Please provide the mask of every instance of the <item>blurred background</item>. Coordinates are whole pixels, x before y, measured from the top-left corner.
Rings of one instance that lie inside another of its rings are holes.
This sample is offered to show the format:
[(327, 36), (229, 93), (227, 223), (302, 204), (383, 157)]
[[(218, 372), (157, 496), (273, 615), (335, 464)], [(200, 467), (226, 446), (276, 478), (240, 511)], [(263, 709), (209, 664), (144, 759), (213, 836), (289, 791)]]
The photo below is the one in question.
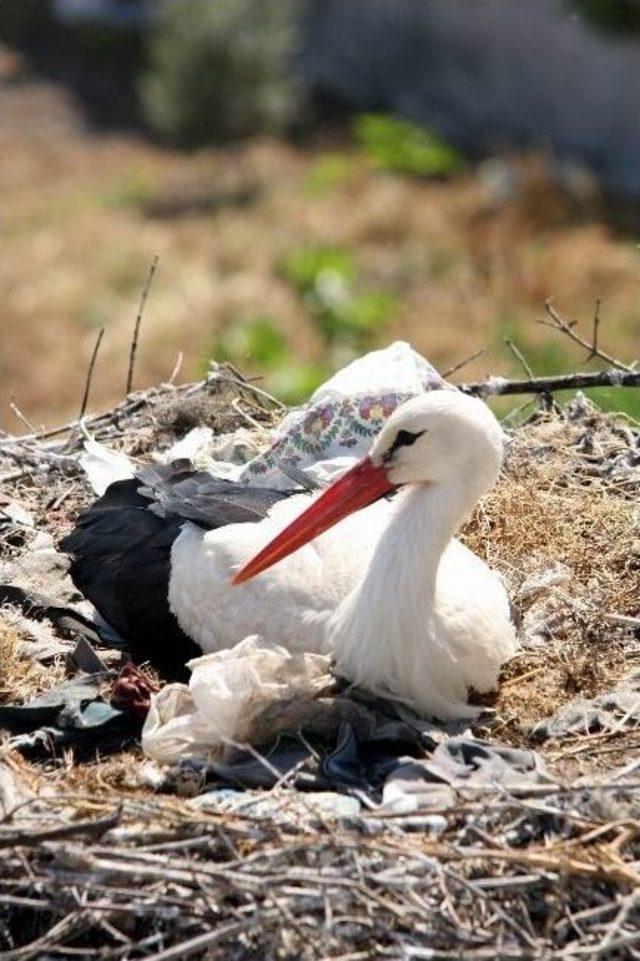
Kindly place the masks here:
[[(539, 323), (547, 297), (589, 337), (596, 301), (601, 301), (601, 342), (627, 362), (640, 354), (640, 112), (638, 108), (640, 0), (271, 0), (6, 0), (0, 7), (0, 172), (2, 243), (0, 262), (0, 428), (23, 432), (12, 403), (38, 428), (77, 414), (96, 331), (106, 328), (93, 382), (91, 410), (116, 402), (124, 394), (130, 340), (140, 294), (155, 253), (160, 258), (143, 319), (135, 387), (168, 379), (182, 354), (179, 380), (202, 376), (211, 358), (232, 361), (290, 403), (300, 401), (338, 366), (371, 347), (406, 338), (442, 371), (483, 347), (487, 350), (459, 374), (466, 379), (523, 373), (504, 339), (515, 341), (536, 375), (584, 367), (585, 353)], [(638, 391), (598, 391), (598, 402), (639, 415)]]

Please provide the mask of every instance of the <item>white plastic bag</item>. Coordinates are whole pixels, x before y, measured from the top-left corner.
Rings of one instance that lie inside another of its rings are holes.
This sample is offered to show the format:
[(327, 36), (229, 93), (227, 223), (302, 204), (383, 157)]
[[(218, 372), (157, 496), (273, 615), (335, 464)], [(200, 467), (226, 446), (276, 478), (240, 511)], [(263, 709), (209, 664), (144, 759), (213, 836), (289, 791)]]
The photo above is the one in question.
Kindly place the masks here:
[(333, 684), (329, 669), (330, 659), (326, 656), (308, 653), (291, 653), (278, 645), (267, 645), (258, 635), (251, 635), (232, 648), (192, 660), (188, 665), (192, 672), (189, 685), (169, 684), (152, 698), (151, 707), (142, 732), (142, 746), (146, 754), (159, 763), (170, 764), (189, 758), (207, 758), (223, 755), (225, 747), (244, 743), (259, 744), (290, 724), (297, 705), (305, 705)]
[(433, 367), (406, 342), (397, 341), (385, 349), (371, 352), (349, 364), (316, 390), (306, 405), (286, 416), (277, 429), (274, 443), (246, 465), (240, 476), (241, 481), (250, 485), (286, 489), (292, 482), (280, 465), (289, 465), (299, 469), (312, 468), (315, 480), (328, 481), (335, 472), (335, 463), (338, 458), (342, 468), (349, 466), (368, 451), (375, 436), (397, 406), (412, 397), (432, 389), (450, 388)]

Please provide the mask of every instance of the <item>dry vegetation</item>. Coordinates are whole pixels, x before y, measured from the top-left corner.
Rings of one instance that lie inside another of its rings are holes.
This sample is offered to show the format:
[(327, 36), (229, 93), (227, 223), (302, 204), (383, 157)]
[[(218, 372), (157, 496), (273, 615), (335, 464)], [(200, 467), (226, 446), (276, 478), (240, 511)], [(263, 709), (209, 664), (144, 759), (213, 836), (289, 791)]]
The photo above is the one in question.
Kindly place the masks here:
[[(50, 765), (31, 764), (5, 749), (1, 760), (20, 785), (22, 809), (0, 823), (1, 872), (0, 925), (7, 958), (70, 957), (104, 948), (113, 959), (239, 958), (272, 957), (321, 959), (428, 956), (435, 959), (544, 958), (624, 957), (635, 936), (637, 804), (633, 781), (615, 780), (637, 743), (635, 728), (621, 725), (617, 732), (575, 736), (539, 747), (561, 782), (519, 793), (458, 791), (454, 807), (383, 818), (374, 810), (355, 819), (329, 820), (315, 810), (313, 797), (279, 788), (270, 797), (277, 814), (203, 813), (187, 800), (156, 795), (140, 776), (143, 758), (137, 750), (79, 765), (69, 753)], [(507, 668), (491, 714), (475, 728), (482, 738), (538, 747), (531, 726), (579, 693), (588, 696), (608, 690), (638, 662), (634, 626), (606, 621), (607, 615), (636, 617), (640, 584), (636, 521), (638, 434), (635, 424), (578, 403), (567, 412), (542, 409), (513, 435), (504, 476), (464, 530), (465, 540), (504, 573), (521, 620), (524, 650)], [(168, 387), (128, 398), (114, 414), (89, 421), (96, 436), (143, 459), (191, 427), (194, 417), (228, 430), (248, 416), (271, 420), (251, 399), (250, 389), (218, 383), (209, 390)], [(73, 462), (80, 440), (73, 432), (61, 438), (28, 441), (26, 471), (6, 486), (34, 514), (37, 526), (59, 537), (90, 494)], [(39, 677), (16, 649), (20, 639), (9, 619), (0, 633), (3, 701), (42, 690), (65, 672), (62, 662)], [(526, 588), (532, 577), (559, 563), (570, 570), (569, 580), (540, 593)], [(533, 643), (527, 632), (527, 615), (542, 602), (548, 633)], [(14, 556), (30, 550), (30, 534), (10, 544)], [(67, 459), (50, 459), (56, 443)], [(16, 469), (15, 455), (0, 467)]]
[(159, 149), (133, 135), (97, 134), (88, 130), (70, 94), (30, 76), (25, 66), (4, 52), (3, 108), (0, 123), (3, 152), (0, 180), (3, 198), (3, 347), (0, 362), (0, 424), (14, 431), (18, 426), (7, 406), (11, 396), (32, 421), (49, 425), (78, 410), (84, 369), (99, 325), (108, 327), (95, 377), (92, 403), (99, 408), (120, 398), (126, 378), (126, 351), (139, 292), (154, 254), (160, 254), (160, 268), (150, 297), (139, 367), (139, 385), (167, 378), (179, 351), (184, 351), (183, 377), (194, 377), (229, 328), (267, 316), (292, 346), (297, 362), (313, 364), (327, 349), (296, 292), (278, 270), (284, 256), (313, 245), (335, 245), (353, 254), (363, 285), (392, 294), (398, 303), (390, 327), (380, 334), (381, 339), (407, 338), (442, 370), (484, 345), (490, 351), (467, 370), (470, 378), (517, 369), (501, 338), (508, 335), (519, 341), (537, 373), (575, 368), (576, 354), (533, 323), (546, 297), (555, 297), (570, 316), (589, 318), (596, 298), (601, 298), (613, 352), (632, 357), (637, 351), (638, 257), (633, 243), (609, 226), (592, 185), (577, 178), (566, 187), (553, 186), (544, 158), (488, 164), (443, 182), (373, 171), (370, 163), (340, 135), (304, 147), (262, 139), (224, 150), (207, 150), (191, 155)]
[[(513, 436), (503, 477), (463, 531), (464, 540), (504, 575), (520, 622), (524, 649), (505, 669), (499, 690), (474, 732), (483, 738), (538, 749), (558, 782), (528, 793), (458, 791), (454, 807), (381, 818), (377, 810), (336, 822), (314, 812), (312, 798), (279, 788), (272, 795), (280, 816), (202, 813), (183, 798), (156, 795), (140, 776), (143, 759), (138, 749), (80, 765), (70, 754), (40, 766), (0, 745), (0, 798), (6, 771), (16, 778), (18, 812), (0, 819), (0, 950), (7, 961), (88, 956), (132, 960), (301, 958), (319, 961), (378, 958), (490, 959), (624, 959), (638, 956), (638, 781), (619, 776), (640, 746), (634, 725), (537, 744), (533, 726), (576, 697), (605, 693), (637, 667), (640, 552), (637, 516), (639, 437), (636, 423), (579, 404), (566, 412), (543, 406)], [(7, 148), (0, 171), (4, 197), (6, 293), (4, 297), (0, 395), (3, 424), (10, 394), (37, 424), (76, 414), (96, 326), (109, 327), (91, 395), (96, 407), (121, 397), (135, 304), (152, 255), (159, 251), (162, 266), (147, 309), (139, 382), (166, 379), (179, 349), (185, 351), (184, 375), (195, 372), (225, 326), (267, 313), (276, 319), (304, 363), (323, 346), (295, 294), (276, 270), (283, 255), (311, 242), (352, 248), (367, 280), (398, 295), (401, 306), (390, 335), (408, 337), (441, 368), (489, 342), (490, 352), (464, 372), (470, 379), (517, 363), (500, 345), (503, 334), (521, 339), (537, 372), (572, 365), (563, 345), (529, 322), (547, 296), (560, 292), (568, 313), (590, 315), (597, 296), (603, 300), (611, 350), (628, 357), (637, 325), (637, 262), (633, 247), (608, 227), (591, 190), (553, 188), (541, 160), (515, 161), (525, 185), (512, 196), (498, 197), (487, 170), (436, 184), (375, 172), (355, 153), (333, 181), (322, 166), (333, 145), (304, 148), (265, 141), (190, 157), (157, 149), (128, 136), (88, 136), (71, 101), (31, 79), (13, 62), (0, 131)], [(93, 436), (142, 460), (202, 422), (223, 433), (252, 418), (269, 427), (273, 414), (255, 406), (247, 389), (166, 387), (126, 399), (115, 412), (88, 421)], [(75, 462), (81, 438), (73, 430), (52, 438), (36, 438), (0, 458), (3, 491), (32, 513), (36, 528), (60, 537), (92, 496)], [(0, 703), (23, 699), (46, 690), (66, 674), (62, 657), (43, 668), (23, 655), (21, 620), (5, 610), (0, 621)], [(12, 530), (0, 544), (3, 557), (30, 552), (34, 532)], [(551, 587), (538, 584), (551, 569), (560, 575)]]
[[(517, 743), (530, 741), (532, 726), (578, 694), (589, 698), (608, 690), (638, 662), (632, 633), (616, 616), (636, 618), (640, 593), (640, 564), (636, 501), (638, 480), (619, 463), (635, 451), (637, 438), (624, 418), (587, 409), (579, 417), (559, 416), (553, 411), (540, 413), (527, 425), (514, 433), (506, 467), (497, 489), (488, 496), (465, 531), (465, 542), (504, 575), (520, 619), (525, 623), (534, 604), (547, 625), (547, 641), (528, 647), (508, 666), (494, 706), (498, 713), (492, 733)], [(540, 592), (528, 589), (532, 577), (557, 569), (565, 575), (547, 592)], [(593, 756), (585, 757), (584, 773), (594, 762)]]

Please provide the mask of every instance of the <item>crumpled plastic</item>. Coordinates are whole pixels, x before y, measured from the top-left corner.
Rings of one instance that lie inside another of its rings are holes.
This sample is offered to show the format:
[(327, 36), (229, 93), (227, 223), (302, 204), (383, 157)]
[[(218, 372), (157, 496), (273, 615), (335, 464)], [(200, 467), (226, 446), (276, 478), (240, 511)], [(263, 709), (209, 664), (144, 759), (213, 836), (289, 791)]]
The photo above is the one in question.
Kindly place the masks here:
[(422, 808), (447, 807), (455, 802), (455, 791), (468, 787), (476, 789), (498, 784), (509, 790), (526, 793), (533, 785), (550, 782), (541, 757), (534, 752), (473, 739), (462, 721), (437, 724), (419, 717), (400, 703), (382, 699), (335, 679), (330, 672), (330, 660), (327, 656), (291, 652), (251, 636), (231, 649), (193, 660), (191, 685), (171, 684), (154, 696), (142, 735), (143, 750), (165, 770), (149, 769), (155, 785), (184, 794), (199, 795), (209, 784), (248, 789), (272, 788), (281, 781), (303, 791), (339, 790), (399, 812), (410, 812)]
[(278, 427), (274, 441), (268, 449), (254, 458), (244, 467), (239, 476), (241, 482), (281, 489), (292, 486), (287, 468), (308, 471), (313, 479), (321, 483), (329, 481), (338, 470), (343, 470), (367, 452), (373, 440), (389, 416), (399, 404), (421, 393), (434, 389), (454, 389), (437, 372), (434, 367), (405, 342), (399, 341), (382, 350), (373, 351), (355, 360), (318, 388), (304, 407), (287, 415)]
[(447, 807), (455, 803), (455, 789), (487, 787), (499, 785), (507, 791), (525, 791), (535, 784), (553, 782), (547, 773), (542, 758), (532, 750), (518, 749), (496, 743), (489, 743), (469, 737), (452, 737), (437, 745), (432, 755), (426, 759), (400, 759), (398, 764), (390, 773), (384, 785), (382, 800), (384, 806), (393, 810), (410, 811), (422, 807)]
[(329, 672), (330, 659), (326, 656), (304, 652), (292, 653), (279, 646), (266, 644), (256, 635), (251, 635), (232, 648), (191, 660), (188, 665), (192, 672), (189, 685), (171, 683), (151, 698), (151, 704), (142, 733), (142, 747), (148, 756), (161, 763), (174, 763), (185, 758), (207, 759), (224, 755), (226, 747), (247, 743), (252, 744), (264, 742), (265, 734), (272, 737), (289, 725), (301, 706), (334, 687), (335, 683)]
[(591, 698), (577, 697), (559, 708), (555, 714), (538, 723), (533, 730), (533, 736), (539, 741), (576, 735), (585, 735), (640, 726), (640, 673), (634, 672), (622, 679), (613, 690)]
[(113, 450), (91, 438), (87, 438), (84, 443), (84, 452), (80, 458), (80, 463), (94, 492), (101, 497), (110, 485), (117, 481), (133, 478), (134, 474), (134, 467), (133, 463), (126, 454)]

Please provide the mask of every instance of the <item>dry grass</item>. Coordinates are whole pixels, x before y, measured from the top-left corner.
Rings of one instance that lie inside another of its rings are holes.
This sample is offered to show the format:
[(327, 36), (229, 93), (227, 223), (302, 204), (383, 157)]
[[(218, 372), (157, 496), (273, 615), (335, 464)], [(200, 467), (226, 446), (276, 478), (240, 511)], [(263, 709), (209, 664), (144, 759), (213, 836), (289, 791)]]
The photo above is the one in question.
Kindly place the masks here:
[(12, 696), (19, 657), (18, 652), (20, 636), (17, 630), (0, 619), (0, 703)]
[[(589, 698), (608, 690), (635, 665), (630, 649), (633, 632), (607, 620), (607, 615), (637, 616), (640, 603), (640, 561), (636, 499), (638, 479), (607, 474), (607, 467), (635, 441), (623, 419), (591, 410), (578, 419), (544, 413), (514, 434), (504, 474), (496, 488), (483, 502), (463, 534), (467, 544), (503, 574), (520, 619), (525, 620), (535, 606), (548, 624), (548, 641), (525, 649), (506, 667), (498, 695), (489, 701), (499, 714), (491, 733), (516, 743), (529, 743), (532, 726), (578, 694)], [(567, 580), (546, 592), (527, 592), (527, 578), (558, 565), (567, 569)]]
[[(124, 390), (127, 350), (139, 292), (154, 254), (160, 253), (160, 268), (151, 293), (143, 327), (137, 383), (155, 383), (169, 376), (179, 350), (185, 353), (183, 377), (193, 377), (225, 328), (252, 318), (272, 317), (302, 363), (314, 363), (326, 349), (294, 290), (277, 272), (282, 256), (307, 245), (338, 244), (355, 252), (364, 284), (395, 293), (400, 305), (393, 327), (380, 336), (406, 338), (442, 369), (486, 344), (490, 352), (464, 372), (472, 380), (491, 372), (515, 371), (515, 363), (501, 341), (505, 334), (519, 338), (536, 371), (574, 366), (577, 356), (533, 323), (545, 298), (554, 296), (568, 315), (587, 320), (600, 296), (611, 349), (626, 357), (637, 353), (638, 264), (634, 245), (611, 229), (591, 193), (571, 195), (553, 185), (543, 158), (513, 160), (523, 188), (512, 197), (497, 201), (484, 174), (473, 171), (450, 182), (431, 182), (376, 172), (344, 142), (299, 146), (261, 140), (228, 150), (207, 150), (193, 156), (159, 149), (134, 136), (97, 135), (87, 130), (75, 105), (60, 89), (25, 75), (21, 82), (3, 88), (3, 115), (0, 119), (3, 152), (0, 182), (3, 198), (3, 355), (0, 359), (0, 423), (21, 430), (7, 407), (12, 394), (33, 422), (50, 424), (77, 411), (97, 325), (108, 327), (92, 391), (92, 405), (99, 408), (118, 400)], [(320, 161), (336, 148), (350, 156), (345, 179), (321, 191), (309, 187)]]
[(0, 610), (0, 703), (24, 703), (51, 689), (64, 680), (66, 675), (64, 661), (62, 657), (56, 659), (45, 667), (20, 649), (28, 637), (22, 627), (23, 616), (7, 608)]
[[(588, 956), (622, 958), (629, 939), (638, 936), (630, 906), (638, 885), (637, 797), (631, 788), (610, 783), (593, 791), (572, 787), (569, 777), (586, 773), (592, 780), (627, 762), (639, 743), (634, 730), (552, 743), (543, 750), (552, 768), (565, 776), (565, 786), (541, 786), (543, 797), (459, 791), (456, 804), (423, 817), (366, 813), (354, 823), (310, 814), (308, 797), (280, 788), (265, 797), (287, 814), (282, 818), (235, 813), (205, 814), (180, 797), (156, 796), (140, 777), (143, 758), (138, 750), (78, 765), (69, 753), (50, 765), (30, 764), (5, 750), (0, 765), (38, 795), (0, 826), (0, 947), (23, 961), (49, 954), (75, 957), (104, 948), (113, 959), (205, 957), (246, 961), (263, 956), (306, 959), (428, 956), (445, 961), (457, 956), (482, 961), (497, 957), (569, 961)], [(640, 479), (623, 462), (634, 464), (637, 434), (625, 421), (584, 408), (565, 414), (541, 413), (514, 433), (503, 478), (465, 528), (464, 540), (503, 574), (523, 621), (540, 604), (551, 628), (548, 639), (528, 649), (508, 665), (493, 704), (497, 714), (476, 733), (516, 744), (531, 744), (531, 725), (579, 693), (588, 695), (607, 690), (634, 665), (634, 634), (604, 621), (604, 613), (637, 615), (640, 583), (635, 506)], [(145, 405), (94, 427), (109, 443), (147, 456), (155, 443), (169, 443), (195, 417), (215, 423), (224, 416), (225, 394), (199, 394), (193, 407), (168, 388), (152, 394)], [(81, 479), (68, 469), (20, 479), (13, 492), (53, 534), (66, 529), (73, 513), (88, 496)], [(47, 688), (57, 672), (31, 673), (19, 654), (20, 635), (10, 618), (0, 628), (0, 699)], [(542, 593), (528, 591), (527, 582), (551, 563), (570, 569), (570, 581)], [(60, 512), (46, 511), (45, 504), (71, 487), (74, 491)]]

